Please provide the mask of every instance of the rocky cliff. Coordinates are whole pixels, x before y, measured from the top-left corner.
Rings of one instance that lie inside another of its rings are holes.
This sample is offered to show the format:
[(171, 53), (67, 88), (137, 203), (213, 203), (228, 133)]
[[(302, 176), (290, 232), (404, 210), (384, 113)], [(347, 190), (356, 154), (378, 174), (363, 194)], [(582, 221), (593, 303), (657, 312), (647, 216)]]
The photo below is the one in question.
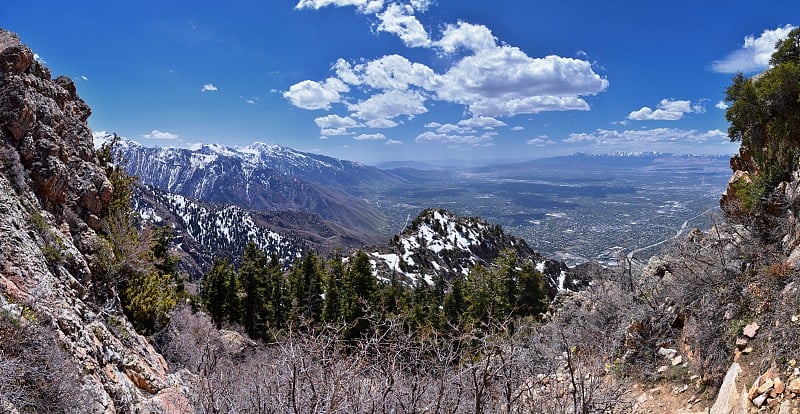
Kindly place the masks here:
[[(95, 304), (89, 293), (97, 277), (98, 237), (101, 217), (114, 192), (95, 154), (91, 132), (86, 122), (92, 111), (78, 95), (71, 79), (63, 76), (52, 80), (49, 70), (33, 58), (33, 54), (13, 33), (0, 29), (0, 203), (0, 323), (0, 336), (6, 345), (0, 353), (0, 363), (10, 366), (29, 357), (34, 348), (26, 348), (27, 342), (20, 340), (16, 348), (11, 347), (13, 337), (30, 326), (50, 334), (33, 338), (32, 343), (45, 342), (43, 346), (60, 355), (64, 363), (61, 368), (45, 363), (40, 367), (42, 379), (58, 378), (71, 386), (60, 401), (45, 400), (54, 397), (35, 392), (42, 384), (31, 383), (29, 373), (16, 379), (11, 371), (4, 371), (7, 381), (0, 388), (0, 411), (41, 412), (42, 407), (59, 412), (176, 412), (182, 401), (178, 379), (169, 377), (165, 361), (144, 338), (136, 333), (114, 303)], [(53, 343), (48, 345), (44, 338), (52, 337)]]

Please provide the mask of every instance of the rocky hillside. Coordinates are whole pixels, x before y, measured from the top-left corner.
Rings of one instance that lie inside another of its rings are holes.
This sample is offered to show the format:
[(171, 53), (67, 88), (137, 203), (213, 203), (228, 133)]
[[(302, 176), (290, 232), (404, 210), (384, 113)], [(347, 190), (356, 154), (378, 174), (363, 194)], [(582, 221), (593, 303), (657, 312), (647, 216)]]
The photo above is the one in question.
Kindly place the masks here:
[(466, 218), (441, 209), (429, 209), (424, 211), (385, 247), (374, 249), (369, 253), (379, 278), (388, 279), (394, 275), (402, 277), (412, 286), (420, 277), (432, 285), (435, 278), (442, 276), (446, 280), (468, 275), (471, 269), (477, 265), (488, 266), (506, 249), (512, 249), (520, 260), (532, 260), (539, 271), (543, 273), (551, 298), (560, 290), (577, 290), (586, 286), (588, 282), (570, 271), (564, 263), (548, 259), (532, 250), (524, 240), (504, 233), (500, 226), (490, 224), (479, 218), (474, 217)]
[[(138, 176), (142, 183), (154, 186), (164, 191), (215, 204), (232, 204), (250, 210), (284, 211), (289, 210), (312, 213), (348, 228), (376, 233), (385, 232), (387, 221), (377, 209), (367, 205), (353, 193), (354, 189), (397, 184), (401, 179), (372, 167), (313, 154), (300, 152), (283, 147), (257, 143), (244, 147), (225, 147), (217, 145), (206, 145), (196, 150), (173, 148), (149, 148), (129, 140), (122, 140), (119, 149), (130, 174)], [(95, 137), (100, 140), (107, 138), (101, 134)]]
[(0, 412), (75, 412), (98, 413), (135, 412), (175, 412), (182, 400), (179, 380), (168, 375), (165, 361), (111, 304), (95, 304), (90, 294), (100, 259), (98, 230), (102, 213), (112, 197), (114, 191), (95, 155), (91, 133), (86, 122), (92, 111), (78, 95), (71, 79), (66, 77), (52, 79), (48, 69), (34, 59), (33, 53), (12, 33), (0, 29), (0, 201), (0, 347), (4, 378), (0, 383)]

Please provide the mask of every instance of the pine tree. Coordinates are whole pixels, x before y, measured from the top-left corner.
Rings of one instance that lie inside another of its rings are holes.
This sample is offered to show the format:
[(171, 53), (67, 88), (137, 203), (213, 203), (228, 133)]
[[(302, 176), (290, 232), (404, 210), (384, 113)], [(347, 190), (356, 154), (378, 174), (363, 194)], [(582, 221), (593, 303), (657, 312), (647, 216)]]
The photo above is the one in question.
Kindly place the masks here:
[(268, 328), (276, 329), (280, 329), (286, 326), (290, 306), (287, 293), (286, 282), (281, 264), (277, 254), (272, 253), (267, 270), (267, 285), (265, 290), (266, 310), (266, 315), (265, 317)]
[(295, 262), (289, 278), (289, 287), (292, 303), (292, 311), (293, 317), (296, 321), (319, 322), (321, 318), (322, 304), (322, 289), (323, 271), (320, 258), (314, 252), (309, 252), (301, 259)]
[(466, 309), (466, 306), (464, 294), (464, 281), (462, 277), (457, 277), (452, 280), (450, 289), (445, 298), (443, 307), (444, 309), (444, 315), (448, 323), (454, 325), (458, 325), (462, 319), (462, 315)]
[(204, 307), (214, 322), (218, 327), (230, 318), (228, 311), (229, 305), (227, 301), (229, 297), (229, 280), (234, 279), (233, 270), (226, 259), (217, 256), (210, 271), (204, 275), (202, 282), (201, 293), (201, 299)]
[(548, 299), (545, 288), (543, 275), (535, 267), (532, 262), (527, 262), (522, 265), (522, 268), (518, 275), (516, 310), (517, 315), (524, 317), (527, 316), (535, 316), (547, 310), (548, 304)]
[(323, 320), (327, 322), (334, 322), (339, 320), (341, 315), (341, 291), (343, 287), (345, 276), (345, 272), (344, 265), (340, 257), (337, 256), (328, 262), (328, 270), (326, 273), (325, 287), (324, 292), (325, 294), (322, 313)]
[(250, 241), (247, 245), (244, 252), (238, 274), (243, 296), (241, 300), (242, 310), (242, 324), (245, 330), (250, 336), (257, 337), (263, 337), (265, 325), (265, 301), (266, 277), (266, 262), (265, 255), (257, 249), (254, 242)]
[(357, 251), (346, 271), (340, 298), (340, 310), (342, 319), (351, 326), (346, 336), (351, 339), (361, 335), (369, 330), (369, 324), (365, 317), (376, 301), (377, 282), (372, 272), (372, 265), (366, 252)]

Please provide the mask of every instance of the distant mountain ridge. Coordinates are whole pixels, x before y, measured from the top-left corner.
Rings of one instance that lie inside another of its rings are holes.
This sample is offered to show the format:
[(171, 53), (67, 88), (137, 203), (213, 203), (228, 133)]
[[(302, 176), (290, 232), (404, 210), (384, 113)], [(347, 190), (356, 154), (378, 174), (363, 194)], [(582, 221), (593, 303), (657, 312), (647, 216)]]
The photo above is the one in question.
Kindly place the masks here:
[(253, 241), (259, 249), (270, 255), (275, 254), (285, 268), (289, 268), (294, 260), (310, 250), (324, 253), (339, 248), (357, 248), (375, 241), (363, 235), (343, 228), (325, 220), (314, 214), (285, 211), (268, 212), (250, 211), (234, 205), (210, 205), (176, 194), (164, 192), (152, 186), (139, 186), (134, 196), (134, 207), (144, 222), (160, 225), (170, 225), (175, 236), (176, 253), (182, 258), (178, 266), (194, 280), (198, 280), (210, 269), (215, 257), (225, 257), (233, 261), (241, 257), (248, 242)]
[[(138, 176), (141, 183), (154, 186), (164, 191), (215, 204), (233, 204), (248, 210), (284, 211), (289, 210), (313, 213), (346, 227), (378, 234), (386, 231), (386, 218), (378, 209), (368, 205), (358, 197), (358, 193), (367, 189), (401, 183), (403, 179), (373, 167), (314, 154), (300, 152), (285, 147), (257, 143), (244, 147), (226, 147), (218, 145), (205, 145), (198, 149), (166, 148), (146, 147), (138, 143), (122, 139), (119, 144), (118, 149), (130, 174)], [(95, 139), (108, 139), (108, 135), (96, 134)]]

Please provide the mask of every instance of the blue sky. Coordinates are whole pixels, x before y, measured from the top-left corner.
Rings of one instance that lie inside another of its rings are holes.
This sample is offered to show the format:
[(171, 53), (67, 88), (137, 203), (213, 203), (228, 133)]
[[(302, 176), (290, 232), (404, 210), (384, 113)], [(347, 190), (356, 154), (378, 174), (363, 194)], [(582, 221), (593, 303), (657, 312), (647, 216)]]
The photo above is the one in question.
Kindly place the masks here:
[(800, 23), (800, 7), (795, 2), (693, 1), (647, 2), (608, 1), (344, 0), (192, 1), (4, 1), (0, 3), (0, 27), (16, 32), (54, 73), (74, 78), (80, 94), (94, 109), (89, 122), (92, 129), (114, 132), (149, 146), (191, 146), (203, 143), (242, 145), (260, 141), (367, 163), (395, 160), (521, 160), (578, 152), (650, 151), (730, 154), (739, 146), (728, 143), (722, 100), (726, 87), (737, 70), (752, 74), (765, 69), (775, 41)]

